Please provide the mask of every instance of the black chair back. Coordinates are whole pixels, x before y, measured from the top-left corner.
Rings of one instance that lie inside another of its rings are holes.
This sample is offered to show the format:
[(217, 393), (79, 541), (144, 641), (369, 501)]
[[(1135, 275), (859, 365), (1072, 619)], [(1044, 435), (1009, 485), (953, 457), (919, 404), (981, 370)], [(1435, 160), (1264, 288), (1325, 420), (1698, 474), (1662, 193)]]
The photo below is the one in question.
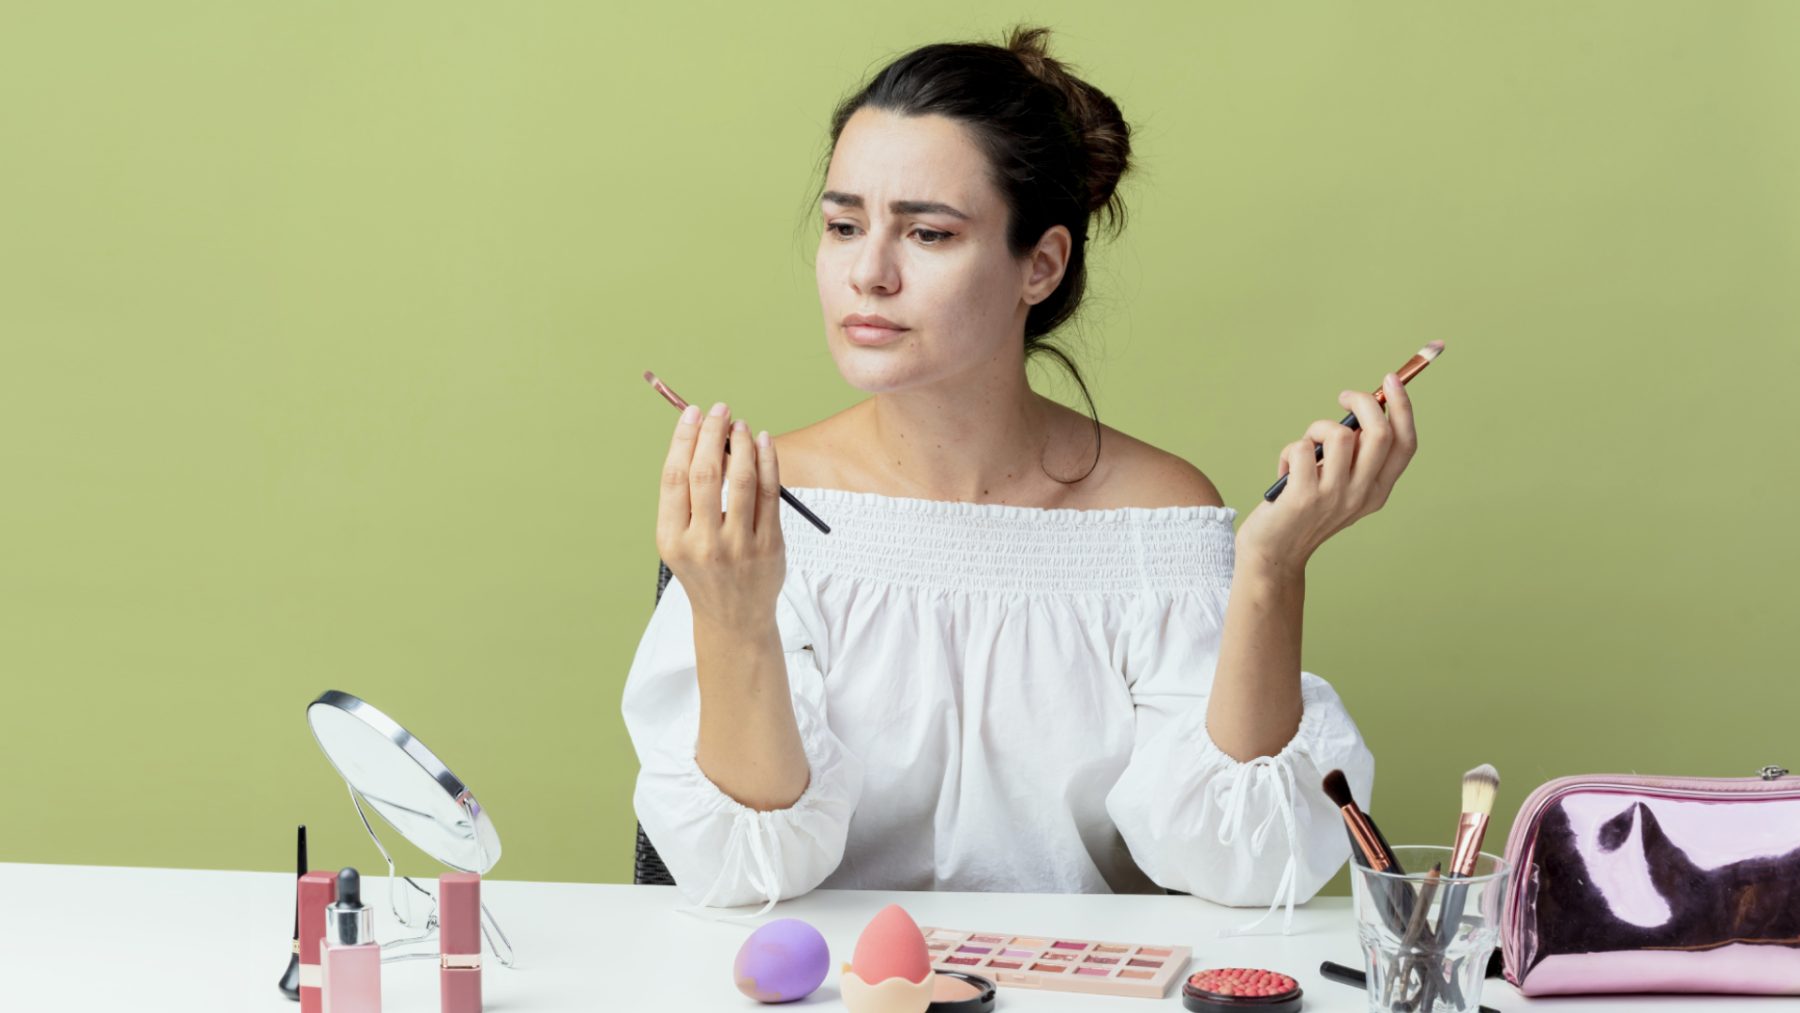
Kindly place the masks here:
[[(639, 822), (636, 829), (634, 873), (634, 885), (674, 885), (674, 879), (645, 833)], [(655, 599), (658, 604), (672, 575), (667, 565), (659, 559), (659, 570)]]

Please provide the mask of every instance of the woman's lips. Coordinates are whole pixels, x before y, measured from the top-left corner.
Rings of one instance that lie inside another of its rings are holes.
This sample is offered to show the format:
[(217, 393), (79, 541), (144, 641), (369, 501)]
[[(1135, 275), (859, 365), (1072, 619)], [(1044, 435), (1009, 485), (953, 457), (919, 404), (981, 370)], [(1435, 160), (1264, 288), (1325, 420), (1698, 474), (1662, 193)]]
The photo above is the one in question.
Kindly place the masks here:
[(850, 341), (863, 346), (876, 346), (889, 343), (906, 332), (906, 328), (892, 328), (864, 325), (849, 325), (845, 329)]

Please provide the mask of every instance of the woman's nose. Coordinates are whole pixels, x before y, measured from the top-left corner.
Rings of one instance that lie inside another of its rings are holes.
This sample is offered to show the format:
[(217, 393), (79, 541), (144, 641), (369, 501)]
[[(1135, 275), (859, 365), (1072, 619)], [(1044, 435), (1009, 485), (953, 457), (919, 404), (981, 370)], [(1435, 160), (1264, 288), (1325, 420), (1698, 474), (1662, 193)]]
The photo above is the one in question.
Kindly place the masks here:
[(851, 268), (850, 281), (854, 289), (860, 293), (877, 292), (889, 295), (899, 287), (898, 266), (886, 243), (876, 239), (871, 239), (861, 244)]

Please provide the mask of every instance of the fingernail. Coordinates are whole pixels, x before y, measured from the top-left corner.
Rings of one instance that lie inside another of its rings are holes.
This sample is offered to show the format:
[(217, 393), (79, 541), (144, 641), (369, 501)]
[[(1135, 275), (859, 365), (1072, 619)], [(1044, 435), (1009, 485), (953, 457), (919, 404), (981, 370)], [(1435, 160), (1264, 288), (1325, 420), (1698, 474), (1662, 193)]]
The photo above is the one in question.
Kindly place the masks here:
[(1385, 383), (1395, 388), (1400, 386), (1397, 374), (1390, 372), (1385, 379)]
[(764, 449), (770, 448), (770, 437), (767, 431), (763, 431), (758, 434), (757, 439), (758, 446)]
[(734, 420), (733, 427), (733, 431), (736, 433), (747, 433), (747, 425), (743, 419)]
[(722, 402), (715, 404), (710, 411), (711, 417), (722, 417), (727, 411), (727, 405)]
[(697, 406), (690, 404), (683, 411), (681, 415), (681, 423), (688, 425), (692, 425), (696, 423), (700, 417), (700, 410)]

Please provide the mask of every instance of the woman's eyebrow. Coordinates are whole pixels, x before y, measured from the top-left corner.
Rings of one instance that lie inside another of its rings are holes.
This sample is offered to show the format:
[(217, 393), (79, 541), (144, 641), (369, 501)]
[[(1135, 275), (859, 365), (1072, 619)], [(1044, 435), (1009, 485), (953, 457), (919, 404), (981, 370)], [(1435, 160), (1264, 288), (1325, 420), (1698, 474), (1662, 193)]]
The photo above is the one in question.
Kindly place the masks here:
[[(897, 214), (942, 214), (968, 221), (970, 216), (950, 205), (938, 202), (907, 200), (897, 200), (890, 203), (890, 210)], [(864, 207), (864, 199), (859, 195), (849, 194), (833, 191), (827, 191), (822, 196), (822, 202), (830, 202), (844, 207), (859, 208)]]

